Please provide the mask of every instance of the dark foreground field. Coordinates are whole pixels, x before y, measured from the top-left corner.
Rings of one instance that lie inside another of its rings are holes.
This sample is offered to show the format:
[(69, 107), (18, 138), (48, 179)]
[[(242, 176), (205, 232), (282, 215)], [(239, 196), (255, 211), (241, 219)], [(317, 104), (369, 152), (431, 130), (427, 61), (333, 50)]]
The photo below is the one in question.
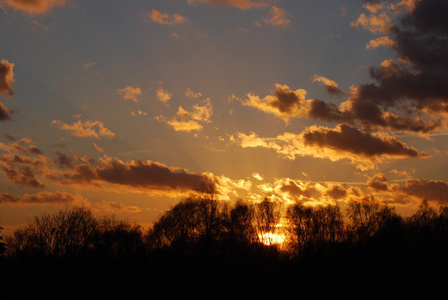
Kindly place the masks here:
[(0, 299), (159, 299), (174, 298), (211, 299), (317, 299), (340, 297), (354, 299), (442, 299), (448, 284), (448, 211), (443, 206), (437, 210), (424, 203), (416, 214), (408, 218), (399, 217), (391, 208), (368, 201), (357, 207), (354, 202), (347, 212), (350, 223), (345, 222), (337, 207), (309, 208), (300, 205), (289, 208), (283, 215), (289, 222), (283, 243), (268, 246), (260, 241), (258, 230), (276, 230), (269, 223), (275, 221), (276, 207), (267, 202), (257, 207), (240, 203), (231, 209), (225, 209), (209, 199), (192, 199), (182, 202), (168, 212), (150, 229), (144, 231), (140, 226), (110, 219), (97, 219), (85, 208), (62, 211), (55, 215), (42, 215), (4, 240), (6, 248), (0, 259)]

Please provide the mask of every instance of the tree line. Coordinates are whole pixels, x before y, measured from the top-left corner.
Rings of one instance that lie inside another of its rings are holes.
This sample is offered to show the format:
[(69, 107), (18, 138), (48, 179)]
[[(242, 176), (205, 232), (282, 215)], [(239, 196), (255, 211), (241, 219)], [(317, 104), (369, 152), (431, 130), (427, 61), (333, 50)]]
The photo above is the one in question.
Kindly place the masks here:
[[(247, 289), (248, 285), (241, 286), (241, 282), (250, 282), (254, 286), (286, 286), (281, 292), (294, 291), (299, 285), (302, 295), (314, 295), (325, 292), (316, 288), (320, 282), (340, 289), (332, 291), (361, 292), (375, 282), (380, 286), (374, 293), (387, 287), (387, 291), (393, 290), (391, 284), (405, 286), (407, 292), (414, 294), (420, 292), (419, 286), (430, 278), (432, 283), (445, 282), (445, 277), (436, 277), (436, 271), (448, 271), (448, 207), (441, 204), (437, 209), (424, 200), (417, 211), (410, 217), (400, 216), (393, 207), (380, 203), (371, 196), (359, 201), (350, 201), (345, 211), (338, 205), (309, 206), (299, 202), (289, 205), (266, 198), (258, 203), (238, 201), (232, 205), (216, 200), (213, 190), (206, 190), (181, 201), (163, 214), (157, 222), (149, 228), (110, 217), (96, 217), (89, 209), (82, 207), (64, 209), (52, 214), (44, 213), (0, 240), (2, 275), (14, 274), (35, 282), (30, 276), (46, 276), (58, 281), (57, 273), (74, 278), (95, 276), (109, 281), (128, 280), (127, 285), (143, 281), (158, 288), (156, 292), (172, 293), (171, 284), (184, 292), (228, 295), (231, 291), (233, 297), (246, 289), (249, 294), (269, 295), (269, 289)], [(223, 287), (223, 282), (233, 282), (232, 287)], [(38, 291), (42, 286), (36, 285)]]

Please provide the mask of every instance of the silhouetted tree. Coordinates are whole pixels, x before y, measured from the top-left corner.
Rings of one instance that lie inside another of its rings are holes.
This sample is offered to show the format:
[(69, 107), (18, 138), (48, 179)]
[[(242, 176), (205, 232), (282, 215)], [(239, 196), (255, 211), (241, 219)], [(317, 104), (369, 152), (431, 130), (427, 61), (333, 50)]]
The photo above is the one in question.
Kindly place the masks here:
[(137, 224), (131, 224), (128, 222), (116, 220), (114, 217), (107, 217), (99, 219), (95, 235), (93, 241), (95, 251), (99, 254), (113, 259), (122, 258), (142, 257), (146, 251), (146, 245), (144, 239), (144, 232), (142, 227)]
[(380, 205), (378, 201), (372, 196), (368, 196), (359, 201), (354, 200), (350, 201), (347, 210), (347, 214), (350, 221), (349, 228), (350, 232), (348, 233), (353, 243), (362, 242), (373, 235), (377, 231), (378, 227), (378, 213), (380, 209)]
[(228, 212), (226, 206), (214, 198), (214, 193), (209, 191), (205, 193), (197, 193), (182, 201), (165, 213), (154, 225), (150, 230), (148, 234), (149, 243), (153, 248), (158, 249), (166, 248), (170, 247), (186, 254), (195, 252), (199, 246), (204, 247), (208, 249), (222, 240), (228, 228)]
[(230, 211), (230, 234), (232, 239), (236, 242), (245, 245), (249, 245), (258, 242), (259, 238), (257, 234), (257, 229), (254, 222), (255, 214), (254, 206), (250, 205), (240, 200), (235, 203), (234, 207)]
[(287, 213), (289, 237), (288, 242), (288, 248), (293, 256), (299, 255), (305, 252), (314, 252), (330, 244), (342, 241), (344, 237), (344, 224), (342, 214), (339, 206), (335, 205), (317, 206), (318, 207), (306, 206), (301, 203), (296, 203), (288, 208)]
[(52, 215), (45, 213), (34, 218), (34, 220), (27, 225), (14, 231), (13, 235), (8, 240), (8, 252), (12, 255), (19, 255), (31, 257), (36, 256), (51, 256), (55, 257), (72, 256), (80, 255), (92, 248), (93, 237), (97, 228), (98, 223), (91, 211), (84, 208), (73, 208), (59, 211)]
[[(3, 241), (4, 239), (3, 235), (0, 235), (0, 256), (3, 255), (6, 250), (6, 245)], [(1, 232), (4, 228), (2, 227), (0, 227), (0, 234)]]
[(279, 226), (281, 222), (282, 214), (282, 207), (279, 201), (268, 199), (266, 196), (261, 202), (254, 205), (254, 219), (257, 231), (257, 234), (260, 242), (266, 245), (274, 245), (276, 235), (278, 235), (280, 230)]

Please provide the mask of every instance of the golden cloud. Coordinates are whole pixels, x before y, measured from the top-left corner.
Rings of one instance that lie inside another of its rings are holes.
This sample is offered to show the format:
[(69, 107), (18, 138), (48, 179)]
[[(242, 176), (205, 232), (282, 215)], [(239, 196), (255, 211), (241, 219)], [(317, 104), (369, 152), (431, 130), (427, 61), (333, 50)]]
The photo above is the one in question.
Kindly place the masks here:
[(275, 84), (276, 88), (272, 95), (267, 95), (261, 100), (259, 96), (252, 94), (248, 94), (246, 99), (239, 99), (244, 106), (248, 106), (256, 108), (264, 112), (272, 114), (282, 119), (288, 124), (290, 118), (306, 115), (305, 103), (305, 99), (307, 92), (303, 89), (297, 89), (296, 91), (292, 91), (287, 85)]
[(13, 69), (15, 65), (4, 59), (2, 59), (0, 63), (0, 95), (4, 94), (8, 97), (13, 97), (14, 93), (12, 86), (14, 82), (14, 78)]
[(360, 169), (364, 170), (374, 168), (375, 164), (383, 162), (384, 159), (401, 158), (428, 158), (428, 154), (419, 152), (414, 148), (409, 147), (402, 142), (391, 136), (383, 135), (375, 135), (361, 131), (351, 126), (344, 124), (340, 124), (334, 129), (324, 127), (312, 126), (308, 128), (299, 134), (285, 133), (274, 138), (267, 139), (258, 137), (253, 131), (249, 136), (243, 133), (238, 133), (236, 141), (242, 148), (260, 147), (268, 149), (272, 149), (283, 156), (289, 159), (294, 159), (297, 157), (312, 156), (310, 157), (329, 159), (333, 161), (348, 159)]
[(154, 22), (160, 24), (169, 25), (173, 25), (183, 23), (187, 21), (185, 17), (175, 13), (171, 15), (165, 12), (160, 12), (160, 11), (156, 9), (152, 9), (152, 11), (146, 13), (146, 17), (153, 21)]
[(139, 100), (138, 98), (141, 96), (142, 92), (140, 87), (128, 86), (125, 87), (125, 88), (117, 90), (117, 93), (122, 96), (124, 100), (130, 100), (137, 103)]
[(71, 135), (78, 137), (93, 137), (97, 139), (101, 139), (103, 137), (111, 139), (116, 135), (105, 127), (103, 122), (99, 121), (86, 120), (84, 123), (80, 120), (72, 124), (68, 124), (57, 120), (53, 120), (51, 124), (57, 126), (64, 130), (72, 131)]

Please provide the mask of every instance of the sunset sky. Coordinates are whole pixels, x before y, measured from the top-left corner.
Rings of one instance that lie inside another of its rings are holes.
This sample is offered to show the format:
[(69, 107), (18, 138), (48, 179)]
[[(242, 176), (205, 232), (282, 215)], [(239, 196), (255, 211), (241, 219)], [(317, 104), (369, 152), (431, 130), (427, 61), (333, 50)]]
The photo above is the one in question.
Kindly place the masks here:
[(0, 224), (7, 232), (43, 212), (53, 212), (67, 206), (85, 205), (97, 214), (110, 215), (148, 226), (202, 183), (215, 185), (218, 199), (256, 201), (269, 196), (289, 203), (300, 201), (309, 204), (345, 203), (371, 195), (396, 207), (400, 212), (410, 213), (424, 198), (433, 203), (448, 201), (448, 21), (448, 0), (363, 1), (359, 0), (95, 0), (0, 0)]

